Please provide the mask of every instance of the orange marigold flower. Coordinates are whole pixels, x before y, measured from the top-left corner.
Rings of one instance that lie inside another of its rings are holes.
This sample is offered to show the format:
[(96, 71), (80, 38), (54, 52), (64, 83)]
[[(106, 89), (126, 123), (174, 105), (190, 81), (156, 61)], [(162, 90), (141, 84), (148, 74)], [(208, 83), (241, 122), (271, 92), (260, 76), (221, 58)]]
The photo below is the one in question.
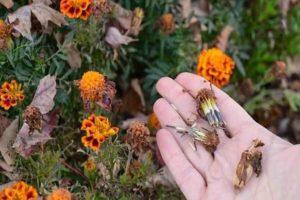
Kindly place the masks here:
[(88, 18), (92, 13), (92, 8), (93, 0), (61, 0), (60, 3), (60, 10), (62, 13), (70, 18), (80, 18), (84, 20), (87, 20)]
[(4, 21), (0, 19), (0, 51), (5, 50), (9, 48), (11, 43), (12, 43), (11, 35), (12, 27), (11, 25), (7, 25)]
[(72, 195), (68, 190), (61, 188), (54, 190), (47, 198), (47, 200), (70, 200), (72, 199)]
[(152, 113), (148, 116), (148, 126), (151, 128), (153, 128), (157, 130), (161, 128), (160, 122), (159, 121), (155, 113), (154, 112)]
[(101, 73), (94, 71), (89, 71), (85, 73), (84, 74), (79, 82), (79, 86), (82, 99), (89, 101), (94, 101), (98, 100), (98, 95), (100, 92), (105, 86), (105, 78)]
[(162, 33), (166, 34), (170, 34), (174, 32), (175, 28), (175, 22), (173, 14), (169, 13), (167, 13), (165, 14), (160, 17), (160, 28), (162, 32)]
[(29, 185), (22, 181), (19, 181), (1, 191), (0, 192), (0, 200), (37, 200), (38, 198), (38, 194), (35, 188)]
[(82, 137), (82, 142), (84, 146), (90, 148), (94, 151), (98, 151), (100, 147), (101, 143), (103, 143), (106, 139), (106, 138), (114, 135), (118, 133), (119, 129), (119, 128), (115, 127), (111, 127), (111, 124), (107, 117), (101, 116), (102, 115), (97, 116), (93, 114), (88, 117), (88, 118), (83, 120), (81, 130), (84, 130), (86, 133), (86, 135)]
[(95, 169), (96, 167), (96, 165), (94, 159), (91, 158), (89, 159), (85, 162), (84, 163), (83, 165), (85, 170), (87, 171), (91, 171)]
[(196, 72), (199, 75), (203, 77), (218, 87), (221, 88), (229, 83), (230, 78), (235, 65), (233, 60), (219, 49), (217, 48), (213, 48), (208, 50), (203, 50), (200, 54), (198, 58), (198, 62)]
[(9, 83), (7, 82), (3, 83), (2, 87), (0, 89), (0, 106), (4, 108), (6, 110), (10, 109), (12, 107), (16, 106), (18, 102), (20, 102), (24, 100), (24, 94), (22, 89), (22, 85), (17, 83), (15, 80), (13, 80)]

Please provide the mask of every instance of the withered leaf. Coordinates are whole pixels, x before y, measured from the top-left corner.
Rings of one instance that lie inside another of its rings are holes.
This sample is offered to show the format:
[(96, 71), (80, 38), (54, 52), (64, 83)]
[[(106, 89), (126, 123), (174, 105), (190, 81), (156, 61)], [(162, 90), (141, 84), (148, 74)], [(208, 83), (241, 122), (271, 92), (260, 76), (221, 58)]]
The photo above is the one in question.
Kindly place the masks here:
[(63, 46), (65, 52), (67, 56), (67, 61), (70, 66), (72, 69), (76, 69), (81, 67), (82, 60), (80, 54), (80, 52), (73, 43), (68, 43)]
[(99, 94), (100, 98), (100, 100), (96, 102), (99, 106), (108, 111), (111, 111), (113, 99), (114, 99), (116, 93), (115, 84), (112, 80), (111, 82), (106, 76), (105, 79), (105, 87), (103, 91)]
[(11, 120), (4, 116), (0, 113), (0, 139), (2, 135), (6, 128), (10, 125), (11, 121)]
[(14, 4), (13, 0), (0, 0), (0, 4), (1, 4), (8, 9), (12, 8)]
[(122, 35), (120, 31), (117, 28), (113, 27), (109, 27), (105, 37), (105, 40), (111, 47), (115, 49), (120, 47), (122, 45), (128, 45), (128, 43), (135, 41), (137, 40), (125, 35)]
[(17, 118), (7, 127), (3, 133), (2, 137), (0, 139), (0, 150), (1, 154), (5, 161), (8, 166), (10, 166), (14, 164), (14, 151), (12, 147), (12, 145), (16, 137), (18, 130), (18, 125), (19, 119)]
[(48, 6), (48, 1), (37, 0), (30, 4), (22, 7), (17, 10), (13, 13), (8, 15), (7, 19), (9, 23), (13, 25), (13, 28), (26, 38), (32, 41), (33, 40), (31, 30), (32, 26), (31, 17), (32, 14), (36, 17), (39, 22), (44, 29), (48, 29), (49, 23), (50, 21), (58, 26), (67, 25), (67, 23), (62, 14)]
[(261, 140), (256, 139), (252, 141), (252, 144), (250, 148), (246, 150), (242, 153), (241, 158), (236, 169), (236, 173), (233, 180), (234, 188), (239, 189), (243, 188), (248, 181), (251, 177), (254, 171), (258, 177), (261, 171), (261, 167), (262, 153), (259, 149), (259, 147), (261, 147), (265, 144), (260, 141)]
[(48, 75), (41, 79), (40, 81), (37, 89), (33, 99), (30, 105), (36, 107), (40, 110), (41, 114), (45, 114), (52, 110), (54, 106), (54, 98), (56, 94), (56, 78), (57, 77)]
[(45, 144), (48, 140), (52, 139), (50, 136), (50, 134), (55, 127), (55, 126), (57, 122), (59, 110), (57, 109), (45, 115), (44, 114), (44, 118), (42, 126), (42, 131), (40, 132), (39, 133), (36, 129), (33, 133), (29, 133), (29, 127), (25, 122), (23, 125), (17, 136), (17, 137), (13, 146), (17, 152), (25, 158), (31, 155), (37, 145), (41, 145)]
[(128, 30), (130, 29), (133, 16), (133, 12), (124, 8), (118, 4), (113, 2), (111, 2), (111, 3), (113, 7), (113, 12), (116, 18), (116, 19), (120, 24), (123, 29)]
[(231, 34), (234, 30), (234, 28), (232, 26), (228, 25), (226, 26), (222, 29), (222, 30), (220, 34), (217, 38), (216, 44), (215, 46), (221, 50), (224, 51), (226, 51), (227, 46), (229, 38)]

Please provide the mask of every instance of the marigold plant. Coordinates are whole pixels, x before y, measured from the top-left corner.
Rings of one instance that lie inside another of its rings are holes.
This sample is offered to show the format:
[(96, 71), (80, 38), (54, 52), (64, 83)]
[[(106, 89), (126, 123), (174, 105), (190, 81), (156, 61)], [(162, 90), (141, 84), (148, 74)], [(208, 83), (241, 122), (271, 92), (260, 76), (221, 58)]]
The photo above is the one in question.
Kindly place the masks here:
[(62, 13), (70, 18), (80, 18), (84, 20), (87, 20), (88, 18), (92, 13), (93, 9), (92, 10), (93, 0), (61, 0), (60, 5), (60, 10)]
[(87, 171), (91, 171), (95, 169), (96, 167), (96, 165), (94, 159), (90, 158), (86, 161), (85, 161), (83, 165), (85, 170)]
[(71, 194), (68, 190), (61, 188), (54, 190), (47, 198), (47, 200), (70, 200), (72, 199), (72, 195)]
[(119, 129), (118, 127), (111, 127), (111, 124), (107, 117), (101, 116), (102, 115), (97, 116), (93, 114), (92, 115), (88, 117), (89, 118), (83, 120), (81, 130), (85, 131), (86, 135), (82, 137), (82, 142), (84, 146), (89, 148), (93, 150), (94, 151), (98, 151), (100, 147), (101, 143), (103, 143), (106, 139), (107, 138), (114, 135), (118, 133)]
[(3, 83), (1, 88), (0, 91), (0, 106), (4, 108), (6, 110), (10, 109), (12, 107), (16, 106), (18, 102), (20, 102), (24, 100), (24, 93), (22, 89), (22, 85), (18, 83), (14, 80), (13, 79), (10, 83), (6, 82)]
[(199, 54), (197, 67), (196, 72), (199, 75), (203, 77), (218, 87), (221, 88), (229, 83), (230, 78), (235, 65), (233, 60), (218, 48), (211, 48), (213, 49), (204, 50)]
[(1, 191), (0, 192), (0, 200), (37, 200), (38, 198), (38, 194), (35, 188), (22, 181), (20, 181), (15, 183), (9, 187), (6, 188)]

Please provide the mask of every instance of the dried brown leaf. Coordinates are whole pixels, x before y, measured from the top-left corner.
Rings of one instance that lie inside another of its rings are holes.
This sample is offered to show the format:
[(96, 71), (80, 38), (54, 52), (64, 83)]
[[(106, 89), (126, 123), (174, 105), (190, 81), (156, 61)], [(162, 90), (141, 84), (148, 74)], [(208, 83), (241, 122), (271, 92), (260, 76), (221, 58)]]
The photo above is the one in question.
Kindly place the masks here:
[(105, 79), (105, 86), (104, 91), (103, 89), (99, 95), (100, 96), (100, 100), (96, 102), (99, 106), (108, 111), (111, 111), (112, 105), (113, 100), (116, 94), (115, 84), (112, 80), (111, 82), (106, 76)]
[(73, 43), (67, 43), (69, 44), (65, 44), (64, 47), (63, 46), (65, 52), (67, 56), (67, 61), (70, 66), (72, 69), (76, 69), (81, 67), (82, 59), (81, 60), (80, 52)]
[(136, 39), (134, 39), (128, 36), (124, 35), (122, 35), (120, 31), (117, 28), (113, 27), (109, 27), (105, 37), (105, 41), (113, 48), (115, 49), (120, 47), (122, 45), (127, 45), (131, 42), (136, 41)]
[(62, 14), (48, 6), (49, 0), (36, 0), (31, 4), (21, 7), (13, 13), (8, 15), (7, 19), (13, 26), (13, 28), (26, 38), (32, 41), (33, 40), (31, 30), (32, 26), (31, 17), (32, 13), (37, 19), (45, 30), (49, 28), (49, 22), (51, 22), (57, 25), (58, 26), (67, 25), (67, 23)]
[(50, 135), (52, 131), (55, 127), (57, 123), (59, 110), (57, 109), (43, 116), (43, 121), (41, 133), (36, 130), (32, 133), (30, 133), (29, 127), (25, 122), (23, 125), (21, 129), (18, 134), (14, 144), (13, 143), (13, 148), (21, 155), (26, 158), (32, 154), (36, 146), (45, 144), (48, 140), (52, 139)]
[(52, 110), (54, 106), (54, 98), (56, 94), (56, 78), (57, 77), (48, 75), (41, 79), (40, 81), (34, 97), (30, 105), (36, 107), (40, 110), (41, 114), (45, 114)]
[(234, 30), (234, 28), (232, 26), (228, 25), (226, 26), (222, 29), (222, 30), (220, 34), (217, 38), (216, 44), (215, 46), (221, 50), (224, 51), (226, 50), (229, 38), (231, 34)]
[(133, 12), (124, 8), (118, 4), (113, 2), (111, 2), (111, 3), (113, 7), (113, 12), (116, 18), (116, 19), (120, 24), (123, 29), (128, 30), (130, 29), (133, 16)]
[(16, 137), (18, 131), (18, 127), (19, 119), (17, 118), (6, 128), (0, 140), (0, 151), (7, 165), (10, 166), (14, 164), (14, 151), (12, 147), (12, 145)]
[(8, 9), (12, 8), (14, 4), (13, 0), (0, 0), (0, 4), (1, 4)]
[(0, 113), (0, 137), (1, 137), (6, 128), (11, 124), (11, 120), (4, 116)]

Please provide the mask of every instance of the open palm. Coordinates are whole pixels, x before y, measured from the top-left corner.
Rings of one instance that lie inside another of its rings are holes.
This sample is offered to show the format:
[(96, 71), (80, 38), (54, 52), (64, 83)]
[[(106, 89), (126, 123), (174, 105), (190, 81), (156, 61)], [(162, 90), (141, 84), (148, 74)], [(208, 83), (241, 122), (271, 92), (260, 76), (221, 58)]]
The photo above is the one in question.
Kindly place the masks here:
[[(187, 199), (192, 200), (206, 199), (210, 200), (253, 199), (276, 199), (281, 200), (300, 199), (300, 182), (300, 149), (298, 145), (293, 145), (281, 139), (254, 121), (240, 105), (230, 98), (227, 94), (215, 87), (213, 87), (217, 99), (217, 103), (225, 122), (233, 137), (229, 139), (224, 135), (223, 131), (219, 132), (220, 142), (217, 149), (214, 154), (214, 157), (210, 154), (198, 142), (196, 152), (192, 145), (192, 139), (188, 136), (182, 136), (172, 129), (164, 128), (158, 131), (157, 136), (157, 142), (163, 158), (167, 166), (173, 175), (175, 180)], [(197, 115), (196, 104), (194, 98), (200, 89), (205, 88), (210, 88), (209, 82), (196, 75), (188, 73), (182, 73), (175, 80), (166, 77), (159, 80), (157, 84), (157, 90), (163, 98), (157, 100), (154, 106), (154, 110), (162, 126), (171, 125), (185, 127), (187, 122), (190, 124), (196, 122), (198, 127), (203, 127), (208, 128), (207, 122)], [(244, 188), (238, 191), (234, 189), (232, 181), (235, 173), (236, 167), (240, 159), (241, 153), (251, 145), (252, 140), (258, 138), (266, 145), (262, 149), (263, 154), (262, 165), (262, 172), (258, 178), (253, 176)]]

